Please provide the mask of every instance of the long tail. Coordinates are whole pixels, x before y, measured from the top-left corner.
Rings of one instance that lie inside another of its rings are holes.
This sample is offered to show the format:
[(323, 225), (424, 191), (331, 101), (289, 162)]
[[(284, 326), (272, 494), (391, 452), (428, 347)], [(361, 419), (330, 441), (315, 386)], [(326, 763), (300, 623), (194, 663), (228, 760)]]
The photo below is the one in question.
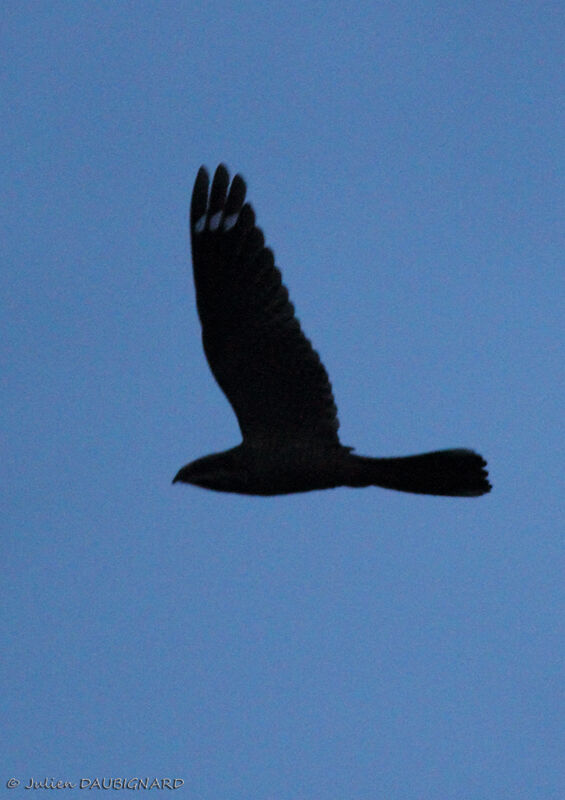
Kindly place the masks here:
[(386, 458), (371, 458), (349, 454), (351, 469), (347, 486), (366, 486), (373, 485), (406, 492), (434, 495), (472, 497), (480, 496), (491, 491), (491, 485), (487, 479), (486, 462), (479, 454), (467, 449), (450, 449), (406, 457)]

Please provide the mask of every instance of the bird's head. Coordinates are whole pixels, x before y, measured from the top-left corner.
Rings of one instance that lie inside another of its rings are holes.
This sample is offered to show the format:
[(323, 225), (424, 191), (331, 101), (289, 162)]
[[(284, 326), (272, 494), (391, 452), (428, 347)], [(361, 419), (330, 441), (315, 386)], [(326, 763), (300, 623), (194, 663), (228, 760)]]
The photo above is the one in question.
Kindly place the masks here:
[(238, 447), (233, 449), (206, 456), (198, 459), (181, 468), (173, 480), (173, 483), (182, 482), (218, 491), (246, 493), (246, 489), (248, 482), (248, 474), (239, 457)]

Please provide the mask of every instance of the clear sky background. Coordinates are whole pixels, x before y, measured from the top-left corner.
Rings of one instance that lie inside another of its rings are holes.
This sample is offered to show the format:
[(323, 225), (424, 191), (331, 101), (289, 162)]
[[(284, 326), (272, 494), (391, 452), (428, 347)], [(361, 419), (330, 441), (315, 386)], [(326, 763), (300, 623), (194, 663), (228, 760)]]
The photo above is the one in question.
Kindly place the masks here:
[[(2, 258), (3, 597), (1, 797), (22, 798), (29, 779), (183, 778), (184, 788), (150, 794), (205, 800), (564, 800), (563, 364), (565, 96), (565, 8), (561, 2), (301, 1), (269, 2), (23, 2), (2, 3)], [(236, 419), (209, 372), (201, 346), (189, 254), (188, 206), (196, 169), (223, 161), (241, 174), (306, 331), (330, 373), (340, 414), (342, 441), (366, 455), (400, 455), (453, 446), (471, 446), (486, 456), (495, 489), (480, 500), (422, 497), (376, 489), (344, 489), (271, 499), (233, 496), (170, 483), (180, 465), (240, 442)]]

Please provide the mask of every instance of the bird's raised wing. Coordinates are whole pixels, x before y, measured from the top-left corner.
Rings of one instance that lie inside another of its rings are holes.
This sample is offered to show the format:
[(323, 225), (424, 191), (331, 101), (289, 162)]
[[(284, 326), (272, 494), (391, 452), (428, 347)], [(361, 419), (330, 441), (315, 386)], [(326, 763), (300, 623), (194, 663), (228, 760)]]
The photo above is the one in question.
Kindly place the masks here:
[(215, 172), (210, 192), (208, 171), (201, 166), (196, 179), (192, 196), (190, 220), (192, 251), (198, 311), (203, 329), (203, 345), (212, 372), (235, 412), (245, 441), (308, 439), (338, 444), (338, 419), (328, 375), (318, 355), (302, 331), (270, 249), (265, 247), (263, 233), (255, 224), (255, 215), (251, 206), (245, 202), (246, 185), (241, 176), (235, 175), (230, 187), (229, 173), (223, 164)]

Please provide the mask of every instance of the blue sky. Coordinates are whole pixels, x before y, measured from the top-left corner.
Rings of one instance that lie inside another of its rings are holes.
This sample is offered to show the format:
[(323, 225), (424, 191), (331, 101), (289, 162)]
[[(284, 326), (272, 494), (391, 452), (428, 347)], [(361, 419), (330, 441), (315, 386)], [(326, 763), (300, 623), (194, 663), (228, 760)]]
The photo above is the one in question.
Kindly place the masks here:
[[(184, 787), (150, 794), (212, 800), (382, 800), (564, 798), (563, 723), (563, 301), (565, 110), (565, 11), (561, 3), (519, 2), (171, 2), (75, 2), (5, 2), (1, 11), (4, 265), (0, 275), (4, 306), (2, 325), (3, 642), (2, 691), (5, 719), (0, 781), (22, 781), (4, 797), (22, 797), (29, 778), (71, 781), (134, 777), (183, 778)], [(342, 441), (369, 455), (400, 455), (453, 446), (473, 446), (487, 457), (495, 490), (479, 500), (421, 497), (375, 489), (331, 491), (271, 499), (224, 495), (170, 483), (180, 465), (240, 441), (236, 420), (209, 372), (201, 346), (189, 257), (188, 204), (197, 168), (221, 161), (245, 176), (255, 208), (302, 322), (331, 375), (340, 415)]]

